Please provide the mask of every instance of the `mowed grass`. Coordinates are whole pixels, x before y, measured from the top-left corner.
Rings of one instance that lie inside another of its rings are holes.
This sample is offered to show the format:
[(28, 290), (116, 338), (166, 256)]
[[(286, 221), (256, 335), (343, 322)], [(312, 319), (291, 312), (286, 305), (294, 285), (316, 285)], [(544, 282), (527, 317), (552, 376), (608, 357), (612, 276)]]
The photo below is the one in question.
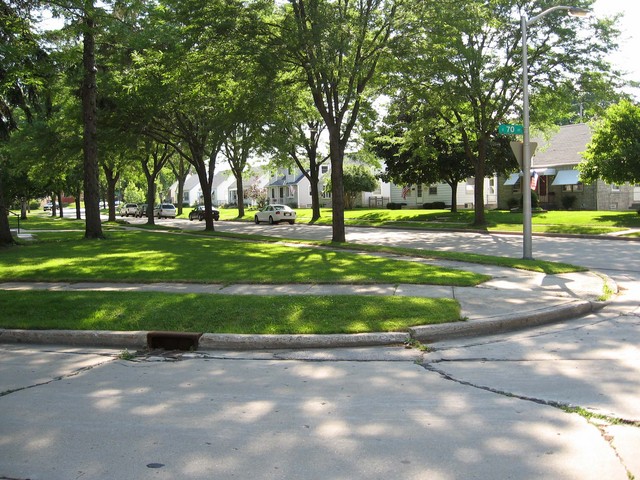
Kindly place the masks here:
[[(599, 235), (634, 228), (640, 228), (640, 216), (635, 210), (625, 211), (553, 211), (534, 213), (532, 217), (532, 227), (534, 232), (539, 233), (589, 234)], [(404, 209), (398, 210), (359, 208), (345, 211), (345, 222), (350, 225), (389, 226), (437, 229), (461, 229), (478, 230), (478, 227), (472, 225), (474, 221), (474, 210), (462, 210), (454, 214), (447, 210)], [(522, 213), (499, 210), (489, 210), (485, 212), (487, 225), (483, 230), (494, 231), (522, 232)], [(321, 209), (321, 217), (317, 224), (331, 224), (332, 216), (332, 209)], [(311, 220), (312, 213), (310, 209), (297, 209), (298, 221), (303, 223)], [(220, 211), (223, 219), (235, 219), (238, 210), (228, 209)], [(245, 219), (253, 219), (253, 212), (248, 212)]]
[(402, 297), (340, 296), (247, 296), (118, 292), (96, 292), (0, 291), (0, 304), (2, 308), (0, 327), (14, 329), (46, 329), (144, 331), (156, 330), (196, 332), (251, 334), (320, 334), (404, 331), (411, 326), (458, 321), (460, 317), (459, 305), (455, 300)]
[(232, 239), (171, 233), (141, 231), (109, 231), (105, 240), (90, 241), (80, 238), (76, 232), (55, 232), (38, 234), (39, 242), (0, 250), (0, 281), (70, 281), (167, 282), (276, 284), (291, 283), (335, 283), (354, 284), (397, 283), (473, 286), (488, 280), (488, 276), (465, 271), (443, 268), (416, 262), (397, 260), (369, 255), (302, 246), (294, 247), (271, 243), (249, 242)]

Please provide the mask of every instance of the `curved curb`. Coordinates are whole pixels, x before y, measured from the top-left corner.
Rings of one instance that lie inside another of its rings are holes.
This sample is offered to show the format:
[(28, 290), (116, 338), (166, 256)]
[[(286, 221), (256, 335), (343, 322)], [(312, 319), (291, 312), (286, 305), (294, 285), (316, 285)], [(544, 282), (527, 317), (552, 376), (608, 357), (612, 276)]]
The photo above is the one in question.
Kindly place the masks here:
[[(502, 333), (579, 317), (603, 308), (607, 302), (575, 301), (567, 305), (545, 308), (519, 316), (511, 315), (461, 322), (413, 327), (408, 332), (368, 333), (357, 334), (295, 335), (213, 334), (206, 333), (201, 335), (198, 344), (198, 350), (259, 350), (282, 349), (361, 347), (399, 345), (414, 341), (427, 343), (456, 338)], [(148, 332), (142, 331), (125, 332), (115, 331), (39, 330), (16, 330), (0, 329), (0, 342), (100, 347), (143, 349), (148, 347)]]
[(454, 338), (475, 336), (507, 332), (551, 323), (578, 317), (591, 313), (604, 307), (607, 302), (594, 302), (581, 300), (565, 305), (545, 308), (522, 315), (509, 315), (469, 321), (445, 324), (413, 327), (409, 329), (412, 339), (427, 343)]

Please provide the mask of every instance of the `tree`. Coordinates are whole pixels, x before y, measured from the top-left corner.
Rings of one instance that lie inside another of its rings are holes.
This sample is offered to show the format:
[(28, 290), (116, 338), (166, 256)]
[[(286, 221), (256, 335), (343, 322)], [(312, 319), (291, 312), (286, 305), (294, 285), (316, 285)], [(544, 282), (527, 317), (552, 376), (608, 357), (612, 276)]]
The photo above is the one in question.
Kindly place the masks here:
[(363, 105), (366, 101), (366, 89), (375, 75), (380, 58), (385, 54), (396, 20), (397, 8), (395, 0), (361, 0), (354, 2), (339, 0), (290, 0), (289, 7), (285, 12), (280, 35), (287, 62), (300, 70), (313, 98), (314, 103), (327, 128), (331, 163), (332, 206), (333, 210), (332, 241), (345, 242), (343, 166), (345, 150)]
[(49, 65), (48, 57), (39, 46), (30, 21), (30, 3), (3, 2), (0, 6), (0, 42), (2, 46), (0, 57), (0, 247), (14, 243), (9, 226), (7, 211), (12, 200), (26, 193), (27, 181), (26, 169), (7, 149), (12, 136), (18, 129), (20, 124), (25, 125), (33, 121), (36, 114), (47, 110), (46, 86), (48, 85)]
[[(436, 110), (440, 119), (459, 135), (468, 161), (474, 166), (475, 226), (485, 226), (484, 199), (484, 179), (487, 174), (487, 159), (499, 124), (517, 117), (522, 94), (521, 75), (522, 64), (521, 33), (518, 23), (520, 14), (536, 14), (550, 6), (547, 0), (497, 0), (489, 2), (484, 0), (424, 2), (417, 0), (413, 4), (413, 16), (407, 34), (396, 39), (394, 59), (401, 63), (388, 69), (398, 74), (390, 79), (391, 85), (417, 102), (421, 102)], [(531, 121), (542, 124), (559, 116), (554, 102), (538, 103), (535, 98), (555, 98), (564, 91), (557, 86), (588, 71), (607, 72), (605, 55), (616, 46), (611, 43), (612, 30), (610, 21), (592, 19), (586, 22), (558, 13), (546, 16), (530, 28), (528, 40), (529, 74), (532, 97)], [(587, 8), (594, 0), (578, 0), (573, 5)]]
[(363, 192), (370, 192), (375, 190), (378, 186), (378, 181), (371, 171), (363, 165), (348, 165), (344, 170), (343, 182), (344, 186), (345, 208), (350, 209), (354, 208), (357, 196)]
[(326, 128), (314, 105), (307, 89), (300, 88), (300, 84), (289, 85), (282, 84), (278, 89), (279, 98), (277, 102), (277, 118), (273, 125), (269, 125), (268, 139), (275, 154), (271, 162), (277, 167), (287, 167), (296, 166), (309, 182), (312, 202), (312, 214), (311, 223), (316, 222), (320, 217), (320, 181), (321, 167), (329, 160), (329, 156), (321, 152), (320, 141), (323, 132)]
[(608, 108), (602, 121), (597, 124), (592, 138), (584, 155), (584, 160), (579, 166), (581, 179), (586, 182), (593, 182), (600, 178), (609, 183), (621, 184), (628, 182), (636, 184), (640, 183), (640, 106), (629, 101), (625, 100)]

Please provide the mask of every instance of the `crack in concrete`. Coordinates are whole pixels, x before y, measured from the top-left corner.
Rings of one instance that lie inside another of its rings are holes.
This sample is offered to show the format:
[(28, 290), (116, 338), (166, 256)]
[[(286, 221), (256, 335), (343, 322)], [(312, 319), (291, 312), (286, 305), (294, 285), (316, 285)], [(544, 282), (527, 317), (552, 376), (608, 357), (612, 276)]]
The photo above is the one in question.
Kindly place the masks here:
[[(435, 373), (447, 380), (452, 381), (461, 385), (467, 386), (503, 396), (531, 402), (541, 405), (557, 408), (566, 413), (580, 415), (588, 424), (597, 428), (603, 440), (607, 443), (626, 472), (629, 480), (634, 480), (634, 476), (627, 466), (613, 443), (614, 437), (606, 432), (606, 427), (609, 426), (619, 424), (640, 428), (640, 421), (629, 420), (598, 414), (594, 414), (581, 407), (560, 402), (521, 395), (487, 386), (480, 385), (454, 377), (446, 372), (433, 366), (436, 363), (446, 362), (451, 360), (437, 360), (432, 362), (428, 362), (420, 364), (425, 370)], [(457, 361), (488, 361), (485, 359), (462, 359)], [(512, 361), (510, 360), (496, 360), (499, 361)]]
[[(74, 377), (84, 372), (91, 370), (96, 367), (103, 365), (110, 362), (114, 360), (113, 358), (106, 361), (92, 365), (80, 368), (71, 372), (67, 374), (61, 375), (54, 377), (49, 380), (21, 387), (0, 392), (0, 398), (15, 393), (33, 388), (50, 384), (59, 381)], [(2, 480), (1, 476), (0, 480)]]

